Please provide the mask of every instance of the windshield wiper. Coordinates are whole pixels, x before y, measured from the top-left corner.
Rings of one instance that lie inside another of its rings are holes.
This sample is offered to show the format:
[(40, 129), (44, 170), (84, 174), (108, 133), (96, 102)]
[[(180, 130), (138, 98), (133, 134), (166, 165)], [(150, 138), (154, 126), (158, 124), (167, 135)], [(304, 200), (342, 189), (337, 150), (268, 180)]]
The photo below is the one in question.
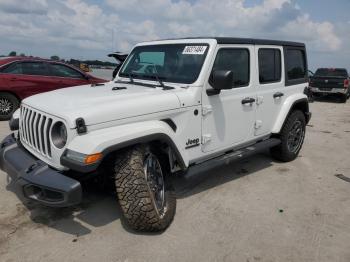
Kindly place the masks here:
[(125, 82), (127, 81), (116, 80), (118, 81), (114, 81), (114, 83), (126, 84), (130, 84), (142, 86), (154, 88), (155, 88), (157, 87), (152, 84), (150, 84), (139, 82), (134, 82), (136, 81), (130, 82), (132, 81)]
[(126, 74), (129, 78), (129, 82), (122, 81), (118, 80), (114, 82), (116, 83), (135, 83), (134, 80), (133, 76), (134, 77), (140, 76), (131, 72), (127, 73), (125, 73), (125, 76)]
[[(163, 90), (167, 90), (174, 89), (174, 87), (166, 86), (163, 82), (159, 76), (159, 74), (155, 63), (148, 62), (144, 62), (144, 63), (152, 65), (154, 69), (154, 72), (152, 76), (150, 75), (143, 75), (143, 77), (150, 78), (154, 78), (159, 82), (160, 86), (161, 88), (162, 86)], [(164, 80), (167, 80), (165, 79), (167, 78), (163, 77)]]
[(142, 75), (143, 78), (155, 79), (156, 80), (159, 82), (159, 87), (161, 87), (165, 90), (170, 90), (175, 88), (170, 86), (164, 85), (164, 84), (160, 77), (158, 75), (152, 74), (154, 75)]
[(156, 73), (155, 76), (161, 87), (165, 88), (165, 85), (164, 84), (160, 79), (158, 75), (158, 71), (155, 64), (153, 62), (152, 66), (153, 65), (155, 73)]

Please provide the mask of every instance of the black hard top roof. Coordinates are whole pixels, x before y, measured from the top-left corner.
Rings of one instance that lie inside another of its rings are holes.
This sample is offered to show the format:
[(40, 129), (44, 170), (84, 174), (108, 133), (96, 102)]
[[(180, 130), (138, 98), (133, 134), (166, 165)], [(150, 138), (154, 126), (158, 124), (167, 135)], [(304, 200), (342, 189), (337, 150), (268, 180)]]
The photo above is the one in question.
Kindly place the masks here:
[(273, 40), (261, 39), (245, 38), (225, 37), (190, 37), (186, 38), (182, 38), (168, 39), (167, 40), (196, 39), (216, 39), (218, 44), (243, 44), (262, 45), (269, 45), (286, 46), (305, 47), (304, 43), (288, 41)]

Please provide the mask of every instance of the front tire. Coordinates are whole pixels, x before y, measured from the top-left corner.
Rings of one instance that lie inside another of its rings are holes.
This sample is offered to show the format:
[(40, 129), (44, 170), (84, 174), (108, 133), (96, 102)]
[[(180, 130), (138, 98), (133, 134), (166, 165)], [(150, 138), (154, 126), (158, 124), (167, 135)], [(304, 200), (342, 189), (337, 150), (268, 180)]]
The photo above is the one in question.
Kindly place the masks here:
[(7, 120), (9, 120), (12, 116), (12, 115), (19, 106), (19, 102), (17, 98), (13, 95), (8, 93), (0, 93), (0, 121)]
[(137, 146), (126, 150), (116, 157), (114, 168), (116, 190), (119, 202), (125, 218), (130, 227), (138, 231), (145, 231), (150, 232), (161, 231), (167, 228), (171, 223), (174, 217), (176, 209), (176, 199), (167, 183), (166, 176), (166, 166), (161, 162), (161, 158), (155, 154), (146, 146)]
[(299, 110), (294, 110), (288, 117), (281, 131), (280, 135), (281, 143), (277, 146), (271, 148), (270, 151), (272, 156), (276, 159), (283, 162), (288, 162), (294, 160), (298, 155), (302, 147), (304, 140), (305, 136), (306, 122), (304, 114)]

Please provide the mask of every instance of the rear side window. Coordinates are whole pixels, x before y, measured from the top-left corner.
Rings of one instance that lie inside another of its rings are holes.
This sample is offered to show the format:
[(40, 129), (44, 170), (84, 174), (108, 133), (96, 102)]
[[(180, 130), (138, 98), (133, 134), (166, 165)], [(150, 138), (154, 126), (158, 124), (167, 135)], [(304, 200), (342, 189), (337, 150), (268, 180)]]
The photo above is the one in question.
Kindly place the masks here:
[(29, 75), (40, 75), (47, 76), (49, 75), (48, 70), (46, 66), (43, 62), (24, 62), (22, 63), (17, 63), (21, 66), (22, 74)]
[(260, 83), (266, 83), (279, 82), (281, 79), (281, 53), (279, 49), (259, 49), (258, 55), (259, 67), (259, 79)]
[(67, 66), (59, 64), (49, 64), (52, 77), (53, 76), (59, 77), (74, 78), (83, 78), (83, 75), (79, 72)]
[(286, 75), (288, 80), (292, 80), (305, 79), (307, 70), (306, 65), (306, 60), (305, 53), (303, 50), (297, 49), (287, 49), (286, 52)]
[(236, 87), (249, 86), (250, 76), (249, 49), (236, 49), (220, 49), (218, 52), (214, 63), (213, 70), (232, 70), (234, 77), (233, 86)]

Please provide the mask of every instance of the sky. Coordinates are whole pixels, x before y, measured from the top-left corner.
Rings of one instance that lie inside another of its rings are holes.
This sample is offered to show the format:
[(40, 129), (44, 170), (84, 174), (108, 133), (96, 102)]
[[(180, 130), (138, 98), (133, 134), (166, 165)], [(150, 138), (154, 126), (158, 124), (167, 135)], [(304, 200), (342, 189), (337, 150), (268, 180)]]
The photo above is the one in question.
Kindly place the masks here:
[(137, 42), (167, 38), (203, 36), (227, 36), (297, 41), (306, 43), (310, 70), (314, 70), (318, 67), (344, 67), (350, 69), (350, 0), (211, 0), (27, 0), (0, 0), (0, 55), (6, 55), (13, 50), (24, 54), (45, 57), (57, 55), (63, 58), (92, 59), (109, 60), (106, 55), (112, 51), (118, 51), (129, 52)]

